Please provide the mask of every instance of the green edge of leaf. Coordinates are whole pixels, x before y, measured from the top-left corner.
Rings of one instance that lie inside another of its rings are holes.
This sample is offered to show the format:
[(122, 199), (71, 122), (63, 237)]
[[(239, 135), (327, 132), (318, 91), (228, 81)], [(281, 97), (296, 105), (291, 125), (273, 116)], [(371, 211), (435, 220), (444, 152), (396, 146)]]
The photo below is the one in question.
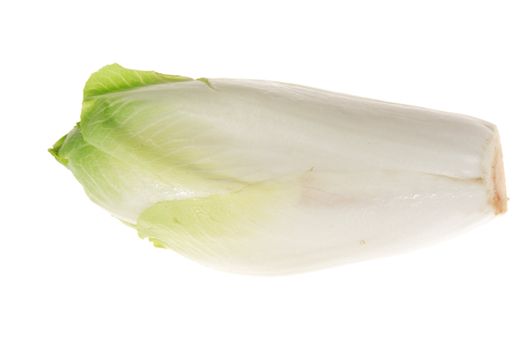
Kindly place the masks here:
[(104, 67), (92, 74), (86, 83), (84, 90), (84, 98), (88, 98), (106, 94), (116, 92), (132, 89), (145, 86), (175, 82), (190, 81), (194, 79), (184, 76), (163, 74), (152, 71), (146, 71), (127, 69), (115, 63)]

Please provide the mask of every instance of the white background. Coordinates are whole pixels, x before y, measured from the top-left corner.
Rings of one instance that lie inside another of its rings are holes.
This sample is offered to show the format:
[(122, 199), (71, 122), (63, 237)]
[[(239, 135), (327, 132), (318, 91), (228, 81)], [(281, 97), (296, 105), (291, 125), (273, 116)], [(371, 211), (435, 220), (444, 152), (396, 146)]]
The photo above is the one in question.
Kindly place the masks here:
[[(525, 186), (525, 129), (525, 13), (518, 1), (325, 1), (189, 1), (88, 1), (5, 1), (0, 4), (0, 147), (1, 156), (0, 297), (0, 349), (484, 349), (525, 349)], [(451, 241), (405, 255), (286, 277), (248, 277), (212, 271), (166, 250), (156, 249), (136, 236), (135, 232), (89, 201), (72, 175), (49, 155), (46, 149), (78, 121), (83, 85), (90, 73), (113, 61), (128, 67), (196, 77), (254, 78), (285, 81), (374, 98), (463, 113), (487, 119), (499, 126), (504, 150), (510, 201), (508, 213)]]

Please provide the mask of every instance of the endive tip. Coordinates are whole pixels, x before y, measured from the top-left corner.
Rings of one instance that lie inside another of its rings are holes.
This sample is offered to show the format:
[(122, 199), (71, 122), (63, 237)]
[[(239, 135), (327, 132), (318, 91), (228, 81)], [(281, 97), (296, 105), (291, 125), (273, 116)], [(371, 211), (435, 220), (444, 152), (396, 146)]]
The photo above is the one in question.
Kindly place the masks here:
[(48, 149), (48, 151), (57, 161), (66, 166), (67, 166), (68, 162), (68, 159), (63, 157), (60, 153), (60, 150), (64, 143), (68, 134), (67, 134), (63, 136), (52, 146), (52, 147)]

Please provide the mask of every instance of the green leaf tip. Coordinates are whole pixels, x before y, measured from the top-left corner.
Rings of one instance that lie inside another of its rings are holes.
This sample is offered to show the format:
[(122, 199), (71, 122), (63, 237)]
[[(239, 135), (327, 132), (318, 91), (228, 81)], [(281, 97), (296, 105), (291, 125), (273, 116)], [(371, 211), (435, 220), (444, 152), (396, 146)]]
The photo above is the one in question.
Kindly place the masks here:
[(202, 82), (210, 88), (214, 90), (215, 90), (215, 89), (211, 83), (208, 78), (202, 77), (195, 80)]
[(105, 66), (98, 71), (92, 74), (86, 83), (84, 90), (84, 98), (88, 98), (111, 93), (152, 85), (177, 82), (194, 80), (192, 78), (176, 75), (171, 75), (159, 73), (152, 71), (146, 71), (127, 69), (115, 63)]
[(60, 155), (60, 150), (64, 143), (68, 134), (67, 134), (63, 136), (52, 146), (52, 147), (48, 149), (48, 152), (52, 155), (53, 155), (56, 160), (62, 164), (66, 166), (67, 166), (68, 162), (68, 160)]

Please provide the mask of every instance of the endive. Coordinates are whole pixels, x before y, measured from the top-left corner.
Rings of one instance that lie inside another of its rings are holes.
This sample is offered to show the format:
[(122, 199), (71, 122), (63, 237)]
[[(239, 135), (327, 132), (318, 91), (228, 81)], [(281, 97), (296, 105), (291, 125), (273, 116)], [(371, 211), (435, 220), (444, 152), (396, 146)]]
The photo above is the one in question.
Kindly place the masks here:
[(220, 79), (197, 79), (126, 69), (114, 63), (93, 74), (85, 85), (81, 121), (49, 151), (74, 174), (92, 200), (126, 223), (136, 227), (140, 236), (149, 238), (156, 246), (166, 247), (211, 266), (244, 273), (289, 273), (395, 253), (446, 237), (507, 209), (500, 144), (496, 127), (490, 123), (466, 116), (361, 98), (278, 82)]

